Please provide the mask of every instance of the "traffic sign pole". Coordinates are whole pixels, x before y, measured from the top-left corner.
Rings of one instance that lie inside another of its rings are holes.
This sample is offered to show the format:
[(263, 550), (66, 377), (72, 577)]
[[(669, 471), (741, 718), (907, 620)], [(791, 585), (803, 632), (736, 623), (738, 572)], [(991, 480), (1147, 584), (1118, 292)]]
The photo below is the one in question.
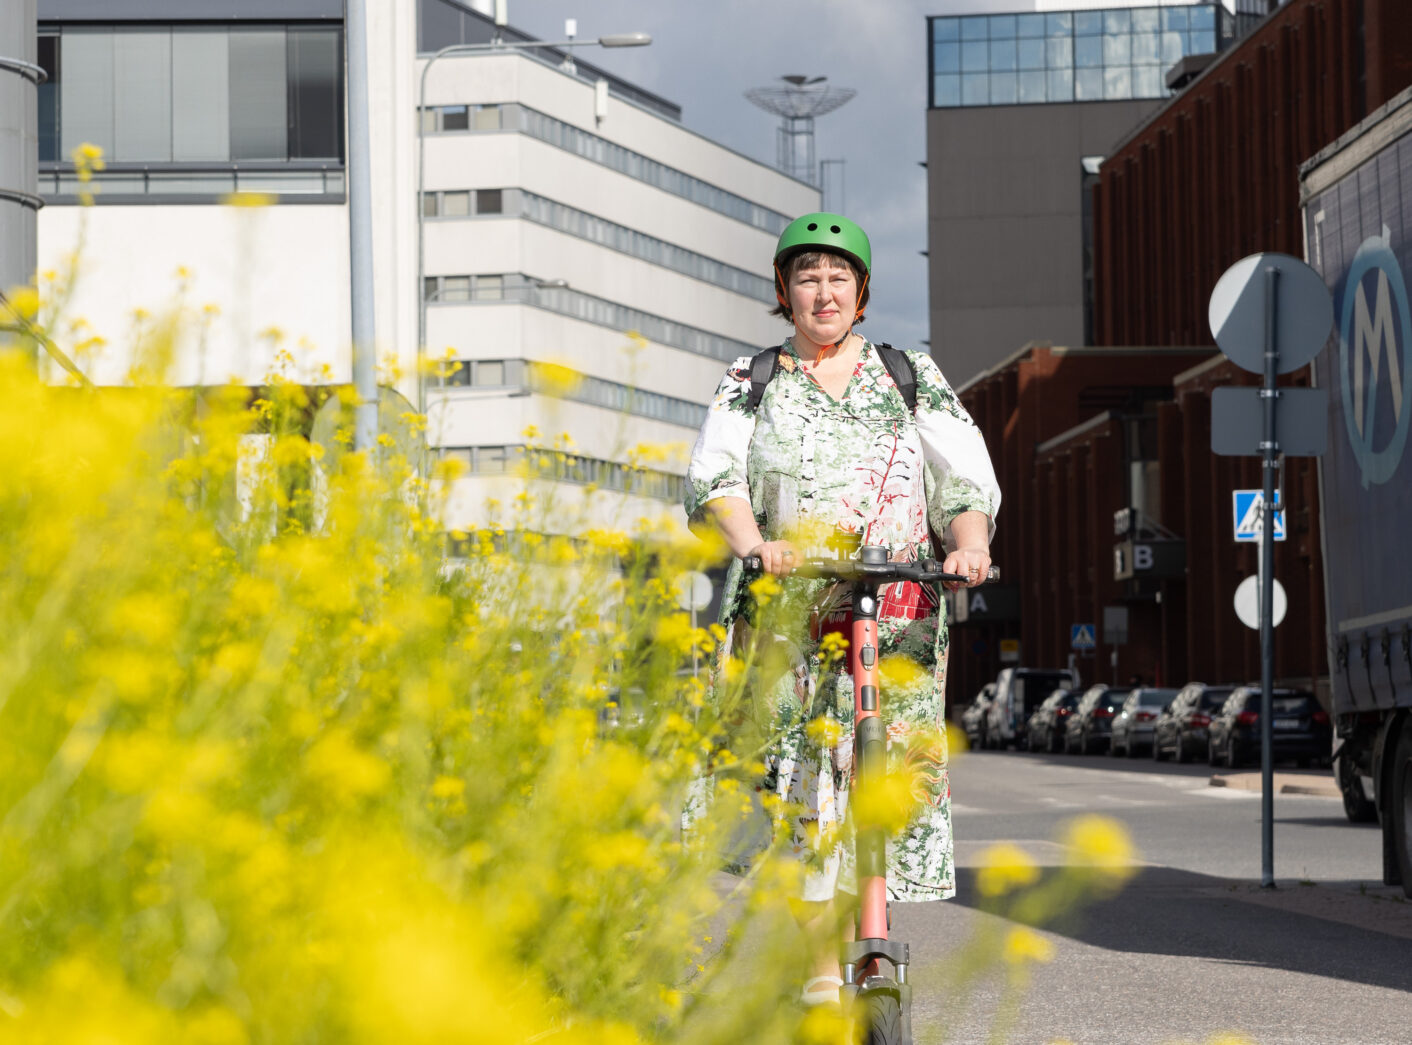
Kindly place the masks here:
[(1278, 449), (1276, 434), (1278, 344), (1276, 327), (1278, 312), (1279, 269), (1271, 264), (1264, 269), (1266, 297), (1265, 310), (1264, 381), (1261, 393), (1264, 403), (1263, 474), (1264, 510), (1261, 515), (1261, 537), (1259, 563), (1261, 591), (1260, 629), (1262, 686), (1261, 710), (1262, 836), (1262, 888), (1274, 888), (1273, 831), (1273, 757), (1272, 686), (1273, 664), (1273, 591), (1274, 481)]

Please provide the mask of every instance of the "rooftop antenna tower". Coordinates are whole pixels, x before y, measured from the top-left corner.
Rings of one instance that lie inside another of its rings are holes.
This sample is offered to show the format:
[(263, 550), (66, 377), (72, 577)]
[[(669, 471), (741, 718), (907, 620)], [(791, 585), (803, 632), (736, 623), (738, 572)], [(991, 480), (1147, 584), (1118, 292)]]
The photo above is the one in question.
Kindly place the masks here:
[(856, 89), (830, 86), (824, 76), (785, 75), (781, 77), (782, 85), (758, 87), (745, 91), (745, 97), (756, 106), (781, 117), (777, 140), (777, 167), (789, 175), (815, 186), (820, 185), (820, 175), (815, 156), (814, 119), (837, 109), (855, 96)]

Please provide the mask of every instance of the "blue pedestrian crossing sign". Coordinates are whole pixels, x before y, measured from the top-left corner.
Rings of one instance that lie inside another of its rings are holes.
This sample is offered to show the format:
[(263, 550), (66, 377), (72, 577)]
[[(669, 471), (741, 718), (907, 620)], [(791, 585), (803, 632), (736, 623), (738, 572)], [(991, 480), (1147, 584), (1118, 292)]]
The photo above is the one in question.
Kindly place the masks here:
[(1093, 650), (1096, 646), (1096, 631), (1094, 623), (1071, 624), (1071, 648), (1076, 651)]
[[(1261, 539), (1264, 510), (1263, 490), (1233, 490), (1233, 511), (1236, 542), (1257, 542)], [(1277, 490), (1275, 500), (1273, 540), (1280, 541), (1286, 540), (1285, 510)]]

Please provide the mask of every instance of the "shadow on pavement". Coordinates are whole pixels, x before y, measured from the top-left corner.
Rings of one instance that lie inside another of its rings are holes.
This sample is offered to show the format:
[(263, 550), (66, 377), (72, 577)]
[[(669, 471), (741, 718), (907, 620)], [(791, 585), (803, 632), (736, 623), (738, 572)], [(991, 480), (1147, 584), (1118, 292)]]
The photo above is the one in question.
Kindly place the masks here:
[[(1217, 878), (1164, 867), (1143, 867), (1115, 898), (1100, 900), (1061, 921), (1036, 926), (1086, 944), (1124, 953), (1186, 956), (1233, 963), (1249, 964), (1412, 992), (1412, 904), (1386, 888), (1350, 882), (1302, 886), (1290, 881), (1274, 891), (1260, 889), (1256, 883)], [(955, 903), (981, 910), (973, 868), (960, 868)]]

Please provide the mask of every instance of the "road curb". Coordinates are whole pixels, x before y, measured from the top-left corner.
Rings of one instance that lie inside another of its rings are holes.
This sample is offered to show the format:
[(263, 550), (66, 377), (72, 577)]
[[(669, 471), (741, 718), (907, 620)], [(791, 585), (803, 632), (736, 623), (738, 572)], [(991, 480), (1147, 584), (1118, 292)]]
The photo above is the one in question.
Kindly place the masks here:
[[(1339, 798), (1341, 793), (1332, 778), (1326, 781), (1312, 776), (1300, 776), (1284, 773), (1275, 773), (1273, 779), (1276, 794), (1299, 795)], [(1260, 772), (1212, 775), (1208, 786), (1259, 792), (1262, 788)]]

